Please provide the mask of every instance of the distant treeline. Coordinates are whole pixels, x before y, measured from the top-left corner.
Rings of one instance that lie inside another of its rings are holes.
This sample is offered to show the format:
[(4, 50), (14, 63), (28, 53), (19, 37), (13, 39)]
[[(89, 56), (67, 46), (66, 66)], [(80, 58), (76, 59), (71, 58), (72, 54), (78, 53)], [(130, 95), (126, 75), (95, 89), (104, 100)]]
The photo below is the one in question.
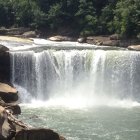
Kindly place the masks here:
[(0, 26), (9, 27), (29, 27), (35, 29), (50, 29), (55, 31), (59, 28), (64, 27), (68, 27), (72, 29), (81, 35), (85, 36), (90, 35), (103, 35), (112, 34), (116, 33), (123, 37), (140, 37), (140, 0), (0, 0)]

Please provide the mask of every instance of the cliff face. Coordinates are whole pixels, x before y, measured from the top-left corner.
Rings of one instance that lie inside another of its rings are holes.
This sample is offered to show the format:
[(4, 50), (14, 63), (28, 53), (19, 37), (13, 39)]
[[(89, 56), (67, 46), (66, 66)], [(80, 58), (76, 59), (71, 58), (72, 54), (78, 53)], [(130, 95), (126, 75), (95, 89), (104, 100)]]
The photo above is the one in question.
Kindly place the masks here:
[(0, 45), (0, 82), (9, 83), (10, 83), (10, 56), (8, 51), (7, 53), (8, 49), (9, 48), (4, 47), (6, 46)]

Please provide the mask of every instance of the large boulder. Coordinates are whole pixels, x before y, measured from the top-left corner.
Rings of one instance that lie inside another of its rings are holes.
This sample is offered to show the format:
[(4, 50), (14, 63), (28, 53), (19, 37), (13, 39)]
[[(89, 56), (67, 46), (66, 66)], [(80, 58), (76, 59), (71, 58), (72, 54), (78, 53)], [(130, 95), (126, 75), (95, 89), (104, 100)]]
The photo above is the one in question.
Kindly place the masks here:
[(15, 136), (16, 137), (11, 140), (64, 140), (66, 139), (58, 135), (59, 134), (53, 131), (54, 130), (46, 129), (31, 129), (29, 130), (22, 130), (18, 132), (17, 133)]
[(7, 103), (14, 102), (18, 100), (18, 93), (16, 89), (12, 87), (7, 84), (4, 83), (0, 83), (0, 96), (3, 101)]
[(49, 40), (54, 41), (70, 41), (74, 40), (70, 37), (58, 35), (57, 36), (53, 36), (48, 38)]

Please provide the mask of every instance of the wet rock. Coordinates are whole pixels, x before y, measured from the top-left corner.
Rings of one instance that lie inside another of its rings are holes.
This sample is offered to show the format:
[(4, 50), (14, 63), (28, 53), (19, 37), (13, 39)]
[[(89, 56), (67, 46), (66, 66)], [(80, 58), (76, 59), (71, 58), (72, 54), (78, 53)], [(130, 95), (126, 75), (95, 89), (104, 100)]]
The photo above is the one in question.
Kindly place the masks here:
[(0, 45), (0, 49), (1, 47), (0, 52), (0, 82), (4, 82), (9, 83), (10, 81), (10, 56), (8, 52), (4, 52), (8, 50), (5, 46)]
[(13, 115), (17, 115), (21, 114), (21, 109), (19, 105), (17, 104), (7, 104), (6, 109), (10, 111)]
[(35, 31), (29, 31), (24, 33), (23, 32), (23, 37), (30, 38), (38, 37), (37, 36)]
[(127, 47), (129, 48), (127, 49), (133, 50), (140, 51), (140, 45), (132, 45)]
[(0, 96), (0, 106), (1, 106), (5, 108), (10, 111), (13, 115), (17, 115), (21, 114), (21, 109), (19, 105), (15, 103), (5, 103), (1, 98)]
[(48, 39), (52, 41), (70, 41), (74, 40), (70, 37), (57, 35), (58, 36), (49, 37)]
[(3, 52), (9, 51), (9, 49), (3, 45), (0, 44), (0, 53)]
[(11, 140), (65, 140), (64, 138), (59, 136), (57, 133), (52, 130), (48, 129), (32, 129), (28, 130), (22, 130), (18, 132), (17, 133), (15, 136), (16, 137)]
[(7, 103), (14, 102), (18, 100), (18, 93), (16, 89), (12, 87), (7, 84), (4, 83), (0, 83), (0, 96), (3, 101)]

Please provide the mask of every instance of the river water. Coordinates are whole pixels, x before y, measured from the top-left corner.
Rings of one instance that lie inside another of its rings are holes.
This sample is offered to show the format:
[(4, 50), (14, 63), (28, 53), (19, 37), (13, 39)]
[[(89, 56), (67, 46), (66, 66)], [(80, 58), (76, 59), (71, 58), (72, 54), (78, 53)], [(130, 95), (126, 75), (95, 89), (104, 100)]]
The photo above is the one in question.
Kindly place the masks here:
[(138, 52), (112, 48), (102, 49), (101, 47), (97, 48), (91, 45), (87, 46), (85, 45), (79, 46), (69, 43), (56, 43), (44, 44), (47, 42), (42, 42), (43, 46), (39, 45), (38, 40), (36, 40), (37, 47), (31, 46), (26, 47), (29, 49), (24, 49), (24, 45), (19, 51), (16, 47), (10, 52), (11, 60), (11, 81), (18, 90), (19, 92), (22, 111), (21, 119), (34, 127), (42, 127), (54, 129), (56, 131), (61, 134), (69, 140), (140, 140), (140, 103), (139, 105), (140, 97), (140, 53)]
[(37, 128), (39, 127), (50, 128), (61, 134), (69, 140), (139, 140), (140, 138), (140, 107), (135, 107), (131, 108), (130, 106), (125, 108), (117, 107), (96, 107), (77, 109), (61, 107), (54, 106), (44, 107), (38, 107), (36, 108), (33, 104), (31, 105), (22, 105), (22, 114), (20, 118), (26, 122), (27, 123)]

